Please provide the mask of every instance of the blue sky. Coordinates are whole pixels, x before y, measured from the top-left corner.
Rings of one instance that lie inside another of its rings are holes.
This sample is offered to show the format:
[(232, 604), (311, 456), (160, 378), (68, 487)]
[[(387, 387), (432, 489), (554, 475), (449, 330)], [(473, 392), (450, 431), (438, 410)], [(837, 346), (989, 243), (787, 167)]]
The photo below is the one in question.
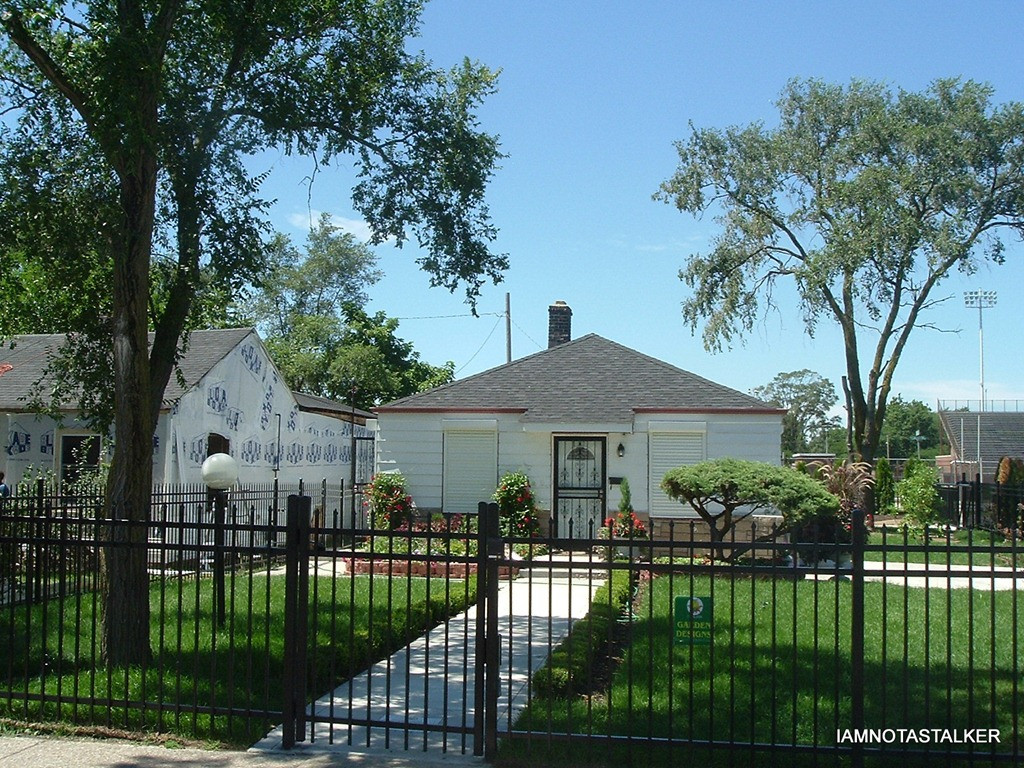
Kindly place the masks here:
[[(713, 219), (699, 220), (651, 198), (677, 165), (673, 142), (688, 136), (688, 126), (717, 127), (776, 119), (775, 100), (790, 78), (813, 77), (844, 84), (852, 78), (880, 80), (900, 89), (921, 90), (938, 77), (959, 76), (992, 84), (997, 102), (1024, 101), (1024, 64), (1018, 35), (1024, 27), (1024, 2), (876, 2), (569, 2), (562, 0), (432, 0), (423, 12), (421, 37), (412, 43), (441, 67), (457, 65), (465, 55), (501, 71), (498, 89), (479, 112), (483, 128), (500, 135), (505, 158), (487, 196), (499, 235), (494, 248), (509, 255), (512, 265), (501, 285), (485, 287), (474, 319), (459, 294), (429, 288), (427, 276), (415, 267), (416, 249), (377, 248), (385, 278), (371, 289), (371, 308), (402, 319), (399, 331), (429, 363), (454, 362), (460, 378), (505, 362), (504, 293), (511, 293), (513, 357), (536, 353), (546, 345), (547, 306), (558, 299), (572, 306), (574, 337), (593, 332), (744, 392), (769, 381), (779, 372), (810, 368), (838, 385), (845, 368), (838, 334), (825, 326), (809, 339), (794, 305), (768, 315), (743, 345), (711, 355), (682, 322), (680, 307), (687, 290), (677, 274), (690, 254), (706, 251), (717, 229)], [(979, 399), (978, 312), (964, 308), (964, 289), (999, 290), (998, 306), (985, 311), (985, 380), (989, 399), (1024, 399), (1017, 292), (1024, 283), (1024, 246), (1007, 234), (1007, 265), (943, 283), (937, 295), (950, 297), (926, 319), (943, 330), (917, 329), (896, 373), (894, 392), (935, 405), (937, 399)], [(360, 235), (366, 230), (348, 203), (352, 177), (345, 165), (322, 173), (311, 191), (304, 184), (313, 164), (300, 158), (276, 158), (265, 191), (275, 199), (273, 225), (302, 242), (310, 213), (330, 212), (339, 224)]]

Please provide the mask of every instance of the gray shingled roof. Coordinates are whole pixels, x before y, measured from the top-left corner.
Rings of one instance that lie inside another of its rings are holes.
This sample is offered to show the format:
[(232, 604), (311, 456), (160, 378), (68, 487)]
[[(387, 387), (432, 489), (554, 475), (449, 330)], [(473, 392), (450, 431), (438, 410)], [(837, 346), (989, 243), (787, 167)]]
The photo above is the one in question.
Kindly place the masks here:
[[(24, 335), (15, 337), (0, 347), (0, 410), (11, 412), (27, 410), (27, 400), (36, 382), (44, 377), (50, 357), (64, 342), (66, 337), (62, 334)], [(191, 333), (188, 350), (178, 363), (185, 385), (185, 390), (179, 385), (178, 376), (173, 373), (166, 389), (163, 402), (167, 405), (174, 403), (189, 388), (196, 385), (209, 371), (233, 349), (251, 334), (256, 334), (252, 328), (236, 329), (198, 330)], [(74, 404), (64, 404), (70, 408)]]
[(353, 408), (348, 404), (317, 395), (307, 393), (293, 392), (293, 396), (300, 410), (318, 413), (338, 418), (349, 419), (354, 414), (356, 418), (365, 420), (375, 418), (373, 413), (357, 408)]
[(981, 457), (987, 475), (991, 474), (1002, 457), (1007, 456), (1021, 458), (1024, 454), (1024, 412), (1007, 412), (993, 411), (977, 412), (955, 411), (940, 411), (939, 416), (953, 452), (962, 461), (977, 461), (979, 420), (981, 433)]
[(783, 413), (777, 409), (751, 396), (718, 384), (594, 334), (591, 334), (450, 384), (394, 401), (378, 408), (379, 413), (407, 411), (522, 411), (522, 420), (531, 422), (592, 423), (631, 422), (635, 411), (730, 411)]

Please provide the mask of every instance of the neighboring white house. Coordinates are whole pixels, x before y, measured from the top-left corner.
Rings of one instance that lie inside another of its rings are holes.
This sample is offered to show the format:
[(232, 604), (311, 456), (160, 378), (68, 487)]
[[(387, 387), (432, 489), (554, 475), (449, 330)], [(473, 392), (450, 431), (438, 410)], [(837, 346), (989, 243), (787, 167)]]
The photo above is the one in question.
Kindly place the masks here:
[[(268, 355), (257, 333), (253, 329), (195, 330), (165, 392), (154, 440), (154, 483), (201, 483), (201, 464), (211, 452), (228, 452), (237, 460), (241, 483), (271, 481), (276, 474), (284, 482), (351, 481), (353, 454), (361, 474), (367, 475), (373, 462), (373, 429), (365, 424), (373, 415), (326, 399), (291, 392)], [(0, 434), (6, 435), (0, 466), (10, 484), (18, 482), (29, 470), (53, 470), (62, 481), (73, 479), (83, 467), (95, 466), (101, 460), (101, 438), (78, 418), (70, 404), (60, 422), (29, 410), (28, 399), (36, 383), (44, 379), (49, 358), (64, 340), (64, 335), (17, 336), (0, 350)]]
[(378, 470), (400, 470), (419, 509), (475, 513), (479, 502), (489, 500), (504, 472), (522, 470), (529, 476), (539, 505), (549, 513), (553, 534), (566, 536), (571, 528), (584, 536), (618, 505), (621, 479), (628, 478), (634, 509), (656, 522), (690, 517), (696, 513), (661, 492), (660, 482), (669, 468), (725, 456), (779, 464), (783, 410), (593, 334), (570, 341), (570, 308), (559, 301), (549, 309), (549, 348), (539, 353), (435, 389), (404, 398), (377, 408)]

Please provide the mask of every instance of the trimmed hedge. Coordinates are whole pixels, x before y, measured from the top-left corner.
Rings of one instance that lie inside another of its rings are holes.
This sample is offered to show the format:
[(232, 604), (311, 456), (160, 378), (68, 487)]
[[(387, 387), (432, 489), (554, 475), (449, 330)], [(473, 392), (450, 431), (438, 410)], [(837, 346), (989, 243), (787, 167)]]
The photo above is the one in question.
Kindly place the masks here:
[(594, 594), (588, 614), (575, 623), (570, 633), (551, 654), (545, 666), (535, 673), (532, 683), (534, 696), (551, 698), (566, 697), (588, 689), (593, 679), (592, 668), (597, 660), (604, 656), (614, 636), (614, 626), (627, 609), (633, 594), (631, 574), (625, 570), (613, 570), (607, 583)]

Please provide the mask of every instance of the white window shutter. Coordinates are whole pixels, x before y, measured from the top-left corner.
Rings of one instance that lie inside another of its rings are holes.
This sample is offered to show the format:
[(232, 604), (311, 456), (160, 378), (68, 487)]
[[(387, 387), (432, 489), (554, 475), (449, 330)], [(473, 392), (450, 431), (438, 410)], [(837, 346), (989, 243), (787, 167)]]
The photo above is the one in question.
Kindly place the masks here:
[(696, 513), (679, 501), (668, 497), (661, 488), (662, 479), (669, 470), (685, 465), (695, 464), (705, 460), (705, 432), (652, 432), (649, 436), (649, 481), (650, 515), (657, 517), (676, 516)]
[(444, 513), (476, 513), (480, 501), (490, 501), (497, 485), (497, 432), (493, 430), (445, 430), (444, 438), (443, 495), (442, 505)]

